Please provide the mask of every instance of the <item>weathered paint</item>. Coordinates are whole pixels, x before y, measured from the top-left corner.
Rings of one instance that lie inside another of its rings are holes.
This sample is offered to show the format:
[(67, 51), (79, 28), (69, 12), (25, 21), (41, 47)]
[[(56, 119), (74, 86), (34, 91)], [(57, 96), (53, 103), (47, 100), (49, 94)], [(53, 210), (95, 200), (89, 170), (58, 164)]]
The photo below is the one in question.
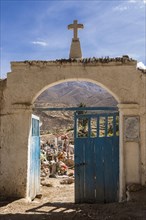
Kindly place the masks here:
[(99, 107), (68, 107), (60, 108), (58, 107), (54, 108), (42, 107), (44, 108), (40, 107), (34, 107), (33, 110), (46, 111), (77, 111), (81, 110), (83, 111), (92, 110), (90, 111), (99, 110), (105, 110), (109, 111), (114, 110), (118, 110), (118, 108), (116, 107), (103, 107), (99, 106), (101, 107), (97, 106)]
[(33, 115), (32, 116), (32, 123), (30, 139), (29, 155), (29, 159), (28, 164), (29, 162), (28, 168), (29, 166), (28, 175), (28, 193), (27, 198), (31, 200), (35, 198), (38, 193), (39, 195), (40, 189), (40, 145), (39, 122), (39, 118)]
[[(75, 202), (78, 203), (86, 202), (90, 203), (103, 202), (113, 202), (118, 201), (119, 183), (119, 142), (118, 125), (116, 121), (117, 113), (90, 114), (80, 115), (76, 113), (75, 116)], [(88, 119), (88, 135), (83, 137), (79, 136), (78, 124), (80, 120), (84, 120)], [(91, 122), (93, 118), (96, 119), (95, 123), (98, 124), (96, 127), (96, 132), (94, 128), (95, 135), (93, 138), (92, 134), (91, 129)], [(111, 125), (112, 133), (109, 132), (108, 126), (109, 120)], [(103, 121), (99, 124), (101, 117)], [(100, 132), (101, 126), (103, 134)], [(105, 123), (105, 127), (103, 126)]]

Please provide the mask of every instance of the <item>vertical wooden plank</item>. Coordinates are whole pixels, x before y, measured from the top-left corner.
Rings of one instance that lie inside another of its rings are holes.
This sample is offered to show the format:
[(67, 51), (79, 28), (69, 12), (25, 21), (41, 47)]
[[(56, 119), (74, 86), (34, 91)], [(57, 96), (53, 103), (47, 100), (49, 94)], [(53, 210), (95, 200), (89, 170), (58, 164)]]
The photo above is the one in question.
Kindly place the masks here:
[(116, 115), (118, 114), (114, 114), (113, 117), (113, 134), (114, 132), (113, 136), (116, 136)]
[(105, 188), (105, 199), (104, 199), (106, 203), (111, 202), (115, 201), (114, 200), (114, 187), (113, 176), (115, 175), (114, 173), (113, 160), (112, 162), (113, 158), (112, 159), (113, 151), (112, 153), (113, 149), (113, 146), (112, 148), (113, 141), (113, 137), (106, 137), (104, 143), (104, 173), (105, 184), (104, 182)]
[(35, 138), (35, 179), (36, 191), (36, 195), (40, 193), (40, 138), (37, 136), (33, 138)]
[(39, 128), (39, 118), (33, 115), (32, 118), (32, 130), (30, 144), (30, 163), (29, 180), (29, 196), (32, 201), (40, 191), (40, 145)]
[(77, 127), (77, 123), (78, 117), (77, 119), (77, 114), (75, 111), (74, 116), (74, 152), (75, 150), (74, 154), (75, 170), (75, 193), (74, 191), (75, 195), (75, 203), (79, 203), (80, 201), (80, 184), (79, 186), (80, 178), (80, 171), (78, 165), (80, 160), (79, 155), (80, 152), (78, 151), (80, 150), (78, 146), (78, 140)]
[(39, 120), (37, 120), (36, 124), (37, 122), (37, 131), (36, 136), (37, 134), (36, 140), (37, 138), (36, 142), (37, 140), (36, 149), (36, 161), (37, 165), (36, 163), (37, 168), (36, 181), (37, 185), (36, 183), (36, 194), (39, 194), (40, 192), (40, 133)]
[[(100, 126), (99, 123), (99, 115), (97, 115), (97, 138), (99, 137), (99, 129), (100, 131), (99, 126)], [(98, 140), (99, 139), (97, 139), (97, 140)]]
[(119, 188), (119, 136), (116, 134), (118, 130), (116, 129), (118, 129), (116, 123), (116, 118), (118, 115), (119, 114), (114, 114), (114, 127), (115, 133), (114, 138), (113, 142), (114, 140), (113, 156), (112, 155), (113, 159), (114, 174), (113, 179), (114, 183), (114, 187), (115, 201), (118, 201), (118, 197), (119, 193), (118, 194), (119, 190), (118, 192)]
[(35, 142), (33, 137), (31, 138), (31, 142), (30, 157), (30, 187), (29, 185), (30, 189), (30, 198), (31, 200), (35, 198), (36, 194), (35, 189)]
[(95, 201), (95, 156), (94, 147), (93, 138), (88, 138), (86, 143), (85, 150), (85, 181), (85, 198), (84, 202), (90, 203), (94, 203)]
[(108, 129), (108, 117), (109, 116), (105, 115), (105, 137), (107, 137)]
[(95, 175), (96, 177), (95, 181), (96, 187), (95, 185), (96, 193), (96, 202), (104, 202), (104, 171), (103, 167), (104, 169), (103, 162), (104, 164), (103, 157), (102, 144), (103, 138), (97, 138), (94, 140), (95, 144), (95, 158), (96, 156), (95, 163), (96, 161), (95, 168)]
[(77, 126), (78, 127), (77, 123), (80, 117), (75, 112), (74, 119), (74, 129), (75, 137), (74, 141), (75, 147), (75, 203), (80, 203), (84, 202), (84, 166), (81, 164), (85, 163), (85, 144), (86, 146), (85, 138), (81, 137), (79, 137), (78, 132)]
[(75, 203), (80, 203), (84, 202), (84, 167), (83, 165), (85, 162), (84, 154), (86, 142), (85, 144), (83, 140), (81, 139), (83, 138), (76, 138), (75, 143)]
[(113, 118), (114, 130), (114, 136), (108, 137), (105, 138), (104, 147), (104, 162), (105, 160), (104, 166), (105, 190), (105, 202), (113, 202), (118, 201), (118, 190), (119, 172), (119, 140), (118, 136), (116, 136), (115, 128), (116, 126), (115, 114), (113, 114), (114, 120)]
[(85, 168), (85, 200), (83, 201), (90, 203), (94, 203), (95, 201), (95, 167), (94, 165), (95, 161), (94, 157), (95, 157), (94, 153), (94, 149), (93, 138), (91, 138), (91, 118), (93, 116), (88, 117), (88, 133), (89, 135), (87, 139), (86, 138), (85, 153), (85, 165), (84, 170)]
[(118, 197), (119, 193), (118, 194), (119, 190), (119, 139), (118, 135), (117, 138), (115, 135), (114, 140), (114, 145), (113, 156), (113, 160), (114, 174), (113, 178), (114, 184), (114, 195), (115, 201), (118, 201)]

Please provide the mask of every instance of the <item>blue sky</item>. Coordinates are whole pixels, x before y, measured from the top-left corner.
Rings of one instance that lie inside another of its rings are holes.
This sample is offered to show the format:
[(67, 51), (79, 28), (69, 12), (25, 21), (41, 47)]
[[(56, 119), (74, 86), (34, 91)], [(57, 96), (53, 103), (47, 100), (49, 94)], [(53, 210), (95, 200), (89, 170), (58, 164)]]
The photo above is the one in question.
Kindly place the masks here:
[(146, 65), (146, 0), (66, 0), (20, 0), (0, 0), (1, 8), (0, 29), (0, 68), (0, 78), (6, 78), (6, 73), (10, 71), (10, 62), (13, 61), (36, 60), (50, 60), (64, 58), (68, 58), (69, 56), (70, 45), (73, 34), (71, 30), (67, 30), (67, 25), (70, 24), (77, 19), (79, 23), (84, 24), (84, 29), (79, 31), (79, 35), (83, 57), (103, 57), (108, 56), (112, 57), (121, 56), (126, 54), (135, 59), (142, 62)]

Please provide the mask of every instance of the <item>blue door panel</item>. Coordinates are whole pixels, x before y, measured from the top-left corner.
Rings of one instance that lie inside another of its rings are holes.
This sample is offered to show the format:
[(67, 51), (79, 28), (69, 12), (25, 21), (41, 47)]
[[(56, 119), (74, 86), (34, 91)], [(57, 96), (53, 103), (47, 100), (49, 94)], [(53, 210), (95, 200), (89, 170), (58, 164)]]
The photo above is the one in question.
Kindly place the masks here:
[(114, 138), (110, 137), (112, 138), (105, 138), (104, 153), (104, 177), (105, 193), (105, 198), (104, 202), (112, 202), (114, 197), (113, 192), (114, 194), (114, 188), (113, 175), (114, 177), (113, 171), (114, 173), (113, 166), (113, 157), (112, 153), (113, 155), (112, 140)]
[(103, 142), (102, 144), (103, 140), (101, 139), (97, 140), (97, 138), (94, 140), (95, 144), (95, 158), (96, 158), (95, 160), (96, 164), (95, 169), (96, 183), (95, 187), (96, 191), (96, 198), (95, 202), (103, 202), (104, 200), (104, 173), (103, 158), (104, 160), (103, 153)]
[(39, 127), (39, 119), (33, 118), (33, 115), (32, 118), (32, 128), (30, 142), (30, 164), (29, 181), (29, 196), (31, 200), (35, 198), (36, 196), (40, 191), (40, 144)]
[(29, 195), (32, 200), (35, 196), (34, 196), (36, 192), (35, 191), (35, 166), (34, 162), (35, 160), (34, 161), (35, 146), (33, 139), (31, 139), (31, 143), (30, 156), (30, 178), (29, 176), (30, 180), (30, 184), (29, 189), (30, 195)]
[(118, 192), (119, 186), (119, 137), (117, 136), (114, 137), (114, 142), (116, 147), (114, 147), (113, 154), (113, 174), (114, 172), (113, 179), (115, 188), (114, 189), (115, 201), (118, 201), (118, 197), (119, 191)]
[[(87, 203), (106, 202), (111, 202), (118, 201), (119, 164), (119, 138), (116, 133), (117, 133), (117, 126), (116, 117), (119, 115), (116, 113), (105, 114), (89, 114), (81, 115), (75, 114), (75, 202), (78, 203), (89, 202)], [(88, 119), (88, 136), (80, 137), (77, 133), (77, 122), (80, 118), (82, 119)], [(94, 128), (94, 132), (97, 134), (92, 137), (91, 123), (91, 119), (97, 118), (97, 126), (93, 126)], [(96, 127), (97, 131), (95, 132)]]
[(33, 137), (35, 148), (34, 157), (35, 177), (35, 181), (36, 195), (39, 193), (40, 189), (40, 137), (36, 136), (37, 137)]
[(75, 142), (76, 147), (75, 150), (75, 202), (78, 203), (82, 203), (84, 200), (84, 191), (85, 193), (84, 186), (84, 172), (85, 168), (84, 166), (85, 158), (84, 154), (85, 150), (85, 147), (86, 143), (83, 143), (83, 142), (79, 140), (81, 139), (76, 139)]
[[(84, 165), (85, 172), (84, 170), (85, 174), (85, 178), (84, 181), (85, 189), (84, 187), (85, 193), (84, 202), (92, 203), (95, 202), (95, 161), (94, 154), (95, 156), (94, 151), (94, 144), (90, 141), (91, 140), (87, 138), (87, 143), (85, 147), (85, 167)], [(91, 157), (92, 159), (92, 160), (90, 159)]]

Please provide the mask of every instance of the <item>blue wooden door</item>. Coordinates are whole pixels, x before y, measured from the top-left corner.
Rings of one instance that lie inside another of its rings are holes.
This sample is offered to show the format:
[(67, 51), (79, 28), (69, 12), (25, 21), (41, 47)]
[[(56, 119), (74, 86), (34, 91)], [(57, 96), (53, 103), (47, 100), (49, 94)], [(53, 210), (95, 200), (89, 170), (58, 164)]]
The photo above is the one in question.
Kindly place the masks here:
[(119, 167), (119, 121), (118, 123), (119, 118), (118, 113), (91, 114), (86, 114), (82, 115), (75, 113), (75, 203), (82, 203), (86, 202), (91, 203), (104, 202), (106, 203), (111, 202), (118, 201), (118, 197)]
[(32, 115), (32, 124), (31, 129), (30, 146), (30, 158), (29, 162), (30, 166), (29, 173), (29, 197), (31, 200), (35, 198), (38, 193), (39, 195), (40, 189), (40, 140), (39, 123), (39, 118), (36, 116)]

